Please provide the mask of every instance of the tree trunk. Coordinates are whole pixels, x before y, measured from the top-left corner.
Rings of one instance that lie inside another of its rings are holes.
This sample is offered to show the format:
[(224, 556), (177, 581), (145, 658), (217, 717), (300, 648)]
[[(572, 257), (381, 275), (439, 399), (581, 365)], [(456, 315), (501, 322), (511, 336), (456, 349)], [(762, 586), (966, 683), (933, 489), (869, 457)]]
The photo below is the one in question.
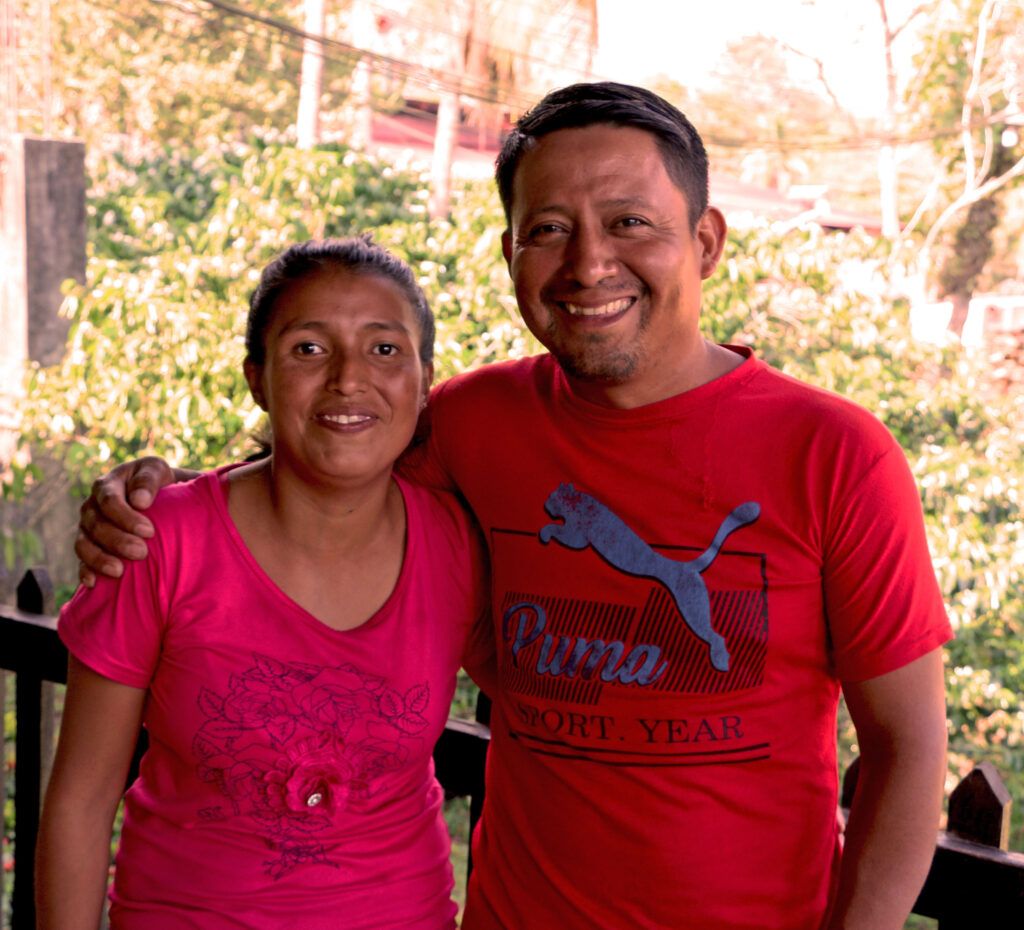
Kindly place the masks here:
[(321, 41), (325, 26), (325, 15), (324, 0), (304, 0), (304, 31), (307, 35), (303, 42), (303, 52), (301, 68), (300, 93), (297, 121), (297, 144), (300, 149), (308, 149), (320, 142), (320, 103), (323, 79), (323, 49)]
[[(898, 209), (898, 177), (895, 151), (892, 145), (884, 145), (879, 154), (878, 171), (880, 190), (880, 205), (882, 216), (882, 236), (891, 240), (897, 238), (900, 232)], [(894, 134), (897, 123), (897, 103), (898, 99), (897, 78), (893, 55), (893, 44), (900, 29), (894, 30), (891, 25), (886, 0), (876, 0), (883, 29), (886, 87), (886, 105), (882, 131), (890, 137)]]
[(884, 238), (894, 239), (900, 234), (900, 224), (898, 210), (898, 180), (895, 149), (890, 145), (885, 145), (879, 150), (878, 169), (878, 175), (880, 187), (881, 231)]
[(445, 91), (440, 95), (431, 170), (431, 190), (429, 202), (429, 214), (434, 220), (448, 216), (450, 201), (451, 174), (453, 158), (459, 126), (460, 114), (460, 101), (458, 93)]
[(353, 148), (364, 151), (369, 149), (372, 139), (373, 110), (372, 105), (371, 80), (372, 70), (368, 60), (365, 56), (357, 63), (351, 79), (350, 90), (354, 111), (350, 143)]
[[(971, 204), (960, 227), (956, 231), (953, 250), (944, 263), (939, 275), (939, 282), (942, 293), (953, 301), (953, 310), (948, 329), (959, 337), (962, 336), (970, 301), (982, 273), (994, 249), (992, 235), (1000, 220), (1000, 206), (997, 192)], [(992, 156), (988, 177), (997, 177), (1007, 171), (1014, 161), (1012, 150), (997, 144)], [(995, 135), (999, 139), (998, 126)]]

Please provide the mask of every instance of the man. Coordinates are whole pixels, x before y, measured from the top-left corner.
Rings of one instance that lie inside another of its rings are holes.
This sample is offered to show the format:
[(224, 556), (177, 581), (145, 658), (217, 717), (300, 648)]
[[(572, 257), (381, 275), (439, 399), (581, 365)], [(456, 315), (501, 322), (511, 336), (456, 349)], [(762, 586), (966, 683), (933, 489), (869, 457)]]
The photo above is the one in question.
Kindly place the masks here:
[[(698, 332), (701, 281), (713, 274), (725, 241), (725, 219), (707, 203), (707, 159), (699, 136), (683, 115), (655, 94), (620, 84), (587, 84), (556, 90), (519, 121), (498, 159), (497, 177), (508, 224), (502, 243), (523, 318), (551, 354), (489, 366), (445, 383), (434, 391), (430, 439), (408, 465), (421, 479), (458, 488), (480, 520), (490, 547), (500, 688), (494, 696), (487, 804), (477, 836), (464, 927), (474, 930), (677, 928), (684, 930), (898, 930), (931, 863), (944, 772), (945, 726), (941, 645), (951, 635), (929, 560), (917, 493), (900, 448), (873, 417), (851, 404), (774, 372), (745, 350), (711, 345)], [(840, 686), (857, 728), (863, 767), (839, 865), (835, 730)], [(109, 547), (140, 521), (123, 503), (124, 479), (115, 474), (100, 485), (101, 505), (122, 529), (97, 523), (97, 505), (85, 507), (84, 530)], [(168, 472), (148, 464), (127, 485), (143, 504)], [(84, 537), (78, 555), (101, 571), (112, 564)]]

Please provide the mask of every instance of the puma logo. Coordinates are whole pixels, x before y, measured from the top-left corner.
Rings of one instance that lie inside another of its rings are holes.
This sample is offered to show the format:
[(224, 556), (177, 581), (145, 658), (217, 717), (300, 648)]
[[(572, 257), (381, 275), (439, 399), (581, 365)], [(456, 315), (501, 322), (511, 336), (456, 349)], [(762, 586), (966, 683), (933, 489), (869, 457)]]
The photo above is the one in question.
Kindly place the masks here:
[(747, 502), (738, 506), (725, 518), (707, 549), (690, 561), (678, 561), (659, 555), (620, 518), (594, 497), (575, 489), (572, 484), (561, 484), (548, 498), (545, 508), (551, 516), (565, 522), (548, 524), (540, 530), (540, 540), (545, 544), (553, 539), (571, 549), (584, 549), (589, 545), (612, 566), (628, 574), (657, 580), (668, 590), (688, 628), (709, 647), (711, 664), (717, 671), (728, 672), (730, 657), (725, 641), (711, 626), (710, 600), (701, 573), (711, 565), (728, 536), (739, 528), (755, 521), (761, 512), (757, 502)]

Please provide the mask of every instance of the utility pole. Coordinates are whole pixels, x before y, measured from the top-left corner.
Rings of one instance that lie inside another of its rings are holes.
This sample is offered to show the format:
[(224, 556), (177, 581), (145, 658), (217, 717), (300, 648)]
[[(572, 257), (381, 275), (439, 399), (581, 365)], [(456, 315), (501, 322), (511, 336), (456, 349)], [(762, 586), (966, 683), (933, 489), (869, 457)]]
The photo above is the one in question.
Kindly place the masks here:
[(24, 301), (20, 298), (25, 289), (23, 243), (16, 231), (23, 227), (24, 181), (20, 165), (14, 157), (15, 138), (18, 130), (18, 38), (15, 0), (0, 0), (0, 270), (0, 401), (0, 469), (10, 462), (16, 445), (25, 361), (27, 357), (27, 326)]
[(301, 149), (308, 149), (320, 142), (320, 105), (323, 83), (323, 65), (324, 61), (322, 40), (325, 29), (325, 0), (304, 0), (305, 19), (303, 29), (306, 35), (303, 41), (303, 52), (301, 68), (299, 105), (297, 119), (297, 146)]

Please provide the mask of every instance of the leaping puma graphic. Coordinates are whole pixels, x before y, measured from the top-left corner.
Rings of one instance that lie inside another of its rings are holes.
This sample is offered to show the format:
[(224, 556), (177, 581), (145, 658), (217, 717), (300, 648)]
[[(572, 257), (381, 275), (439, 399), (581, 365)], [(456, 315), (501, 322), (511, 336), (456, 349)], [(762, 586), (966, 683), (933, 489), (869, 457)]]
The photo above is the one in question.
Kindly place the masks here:
[(671, 594), (682, 617), (692, 632), (709, 646), (711, 664), (717, 671), (728, 672), (730, 656), (725, 641), (711, 626), (710, 600), (701, 573), (711, 565), (728, 536), (739, 528), (755, 521), (761, 512), (757, 502), (747, 502), (738, 506), (725, 518), (707, 549), (692, 560), (677, 561), (658, 554), (620, 518), (601, 502), (570, 484), (561, 484), (548, 498), (545, 508), (552, 517), (562, 519), (565, 523), (550, 523), (539, 531), (540, 540), (546, 545), (552, 538), (571, 549), (584, 549), (589, 545), (611, 565), (627, 574), (654, 579), (662, 584)]

